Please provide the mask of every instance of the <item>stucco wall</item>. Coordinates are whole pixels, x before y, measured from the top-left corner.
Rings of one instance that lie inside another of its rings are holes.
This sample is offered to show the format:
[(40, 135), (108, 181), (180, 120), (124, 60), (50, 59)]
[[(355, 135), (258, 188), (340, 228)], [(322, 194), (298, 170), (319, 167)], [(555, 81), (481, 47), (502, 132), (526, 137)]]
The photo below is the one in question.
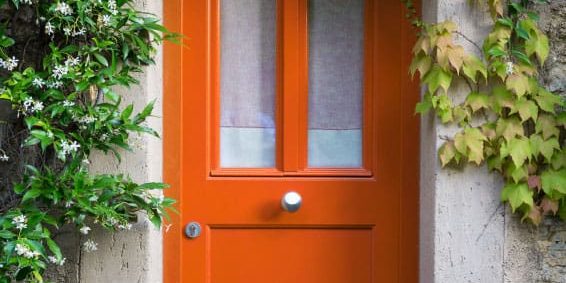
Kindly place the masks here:
[[(463, 170), (441, 169), (435, 152), (443, 141), (440, 137), (453, 134), (455, 129), (442, 125), (431, 115), (423, 118), (422, 124), (421, 145), (422, 174), (421, 181), (421, 282), (566, 282), (566, 225), (548, 220), (537, 228), (524, 224), (506, 208), (500, 204), (500, 191), (502, 180), (496, 175), (488, 174), (486, 168), (467, 167)], [(566, 0), (558, 0), (549, 5), (540, 6), (543, 30), (549, 33), (553, 51), (543, 73), (544, 83), (553, 91), (566, 95)], [(457, 23), (462, 33), (481, 46), (481, 40), (490, 29), (490, 21), (485, 13), (477, 8), (470, 8), (467, 0), (431, 0), (424, 3), (424, 14), (427, 21), (432, 22), (450, 19)], [(467, 88), (455, 87), (450, 91), (457, 101), (467, 93)], [(460, 38), (460, 42), (471, 52), (478, 52), (471, 44)]]

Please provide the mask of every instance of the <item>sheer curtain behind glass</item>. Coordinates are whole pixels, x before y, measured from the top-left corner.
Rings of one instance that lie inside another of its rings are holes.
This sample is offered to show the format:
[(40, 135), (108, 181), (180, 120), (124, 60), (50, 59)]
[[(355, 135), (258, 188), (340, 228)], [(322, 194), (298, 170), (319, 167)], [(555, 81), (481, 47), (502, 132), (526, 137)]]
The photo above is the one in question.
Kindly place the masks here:
[(308, 163), (309, 167), (351, 167), (356, 168), (362, 166), (362, 139), (364, 44), (364, 0), (310, 0), (308, 8), (309, 64), (309, 106)]
[(276, 7), (275, 0), (222, 0), (221, 4), (220, 17), (221, 24), (220, 69), (221, 124), (220, 135), (220, 167), (275, 167), (275, 73), (276, 49), (275, 45), (276, 31)]

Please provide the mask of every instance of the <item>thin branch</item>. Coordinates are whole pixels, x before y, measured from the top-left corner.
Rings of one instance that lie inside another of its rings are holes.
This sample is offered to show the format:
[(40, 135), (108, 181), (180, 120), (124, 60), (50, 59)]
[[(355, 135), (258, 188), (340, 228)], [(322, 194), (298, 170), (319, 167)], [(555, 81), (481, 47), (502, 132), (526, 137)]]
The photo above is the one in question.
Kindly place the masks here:
[(480, 53), (481, 54), (483, 50), (482, 49), (480, 46), (468, 37), (466, 35), (459, 31), (455, 31), (453, 32), (459, 35), (474, 46), (475, 47), (477, 48)]

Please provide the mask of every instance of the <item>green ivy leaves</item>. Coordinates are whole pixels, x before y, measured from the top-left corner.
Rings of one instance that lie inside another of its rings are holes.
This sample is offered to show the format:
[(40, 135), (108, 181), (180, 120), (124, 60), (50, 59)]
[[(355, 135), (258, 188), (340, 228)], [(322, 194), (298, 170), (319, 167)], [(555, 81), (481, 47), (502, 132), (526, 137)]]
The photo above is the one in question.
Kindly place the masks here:
[[(452, 37), (459, 35), (455, 24), (449, 21), (431, 25), (421, 24), (420, 36), (413, 50), (414, 59), (410, 67), (411, 76), (419, 72), (422, 83), (426, 86), (423, 98), (416, 106), (416, 112), (421, 114), (433, 110), (442, 123), (457, 123), (462, 129), (439, 148), (439, 158), (442, 166), (461, 165), (469, 162), (479, 166), (485, 161), (489, 169), (500, 173), (506, 181), (501, 196), (503, 201), (508, 202), (513, 210), (523, 214), (523, 218), (537, 225), (545, 215), (558, 215), (566, 220), (566, 152), (564, 148), (566, 132), (566, 113), (560, 111), (566, 104), (564, 98), (552, 93), (539, 84), (537, 65), (542, 67), (549, 54), (549, 38), (537, 27), (538, 16), (518, 2), (509, 2), (508, 9), (503, 9), (504, 1), (488, 0), (487, 4), (494, 20), (493, 28), (486, 38), (481, 49), (483, 58), (466, 53), (462, 47), (455, 44)], [(450, 93), (454, 84), (466, 82), (471, 89), (462, 104), (455, 104)]]

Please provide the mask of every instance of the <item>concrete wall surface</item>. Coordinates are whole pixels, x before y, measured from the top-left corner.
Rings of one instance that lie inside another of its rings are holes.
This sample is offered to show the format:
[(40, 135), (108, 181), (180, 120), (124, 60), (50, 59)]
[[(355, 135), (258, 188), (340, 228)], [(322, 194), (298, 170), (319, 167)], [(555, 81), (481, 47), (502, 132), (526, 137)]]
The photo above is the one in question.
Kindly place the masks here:
[[(441, 169), (436, 152), (443, 142), (443, 137), (452, 135), (456, 129), (442, 125), (431, 115), (422, 119), (421, 151), (421, 282), (566, 282), (566, 224), (548, 220), (536, 228), (524, 223), (500, 203), (501, 177), (488, 173), (485, 167), (478, 168), (469, 166), (462, 170)], [(458, 41), (470, 52), (479, 52), (467, 39), (481, 46), (482, 40), (491, 29), (491, 21), (484, 8), (470, 6), (468, 0), (425, 0), (423, 13), (426, 21), (433, 22), (451, 20), (459, 24), (459, 31), (468, 39), (459, 36)], [(553, 91), (565, 95), (566, 89), (566, 0), (559, 0), (547, 5), (539, 5), (542, 28), (549, 34), (553, 51), (542, 73), (543, 83)], [(460, 102), (469, 90), (466, 86), (456, 86), (451, 91), (452, 98)]]

